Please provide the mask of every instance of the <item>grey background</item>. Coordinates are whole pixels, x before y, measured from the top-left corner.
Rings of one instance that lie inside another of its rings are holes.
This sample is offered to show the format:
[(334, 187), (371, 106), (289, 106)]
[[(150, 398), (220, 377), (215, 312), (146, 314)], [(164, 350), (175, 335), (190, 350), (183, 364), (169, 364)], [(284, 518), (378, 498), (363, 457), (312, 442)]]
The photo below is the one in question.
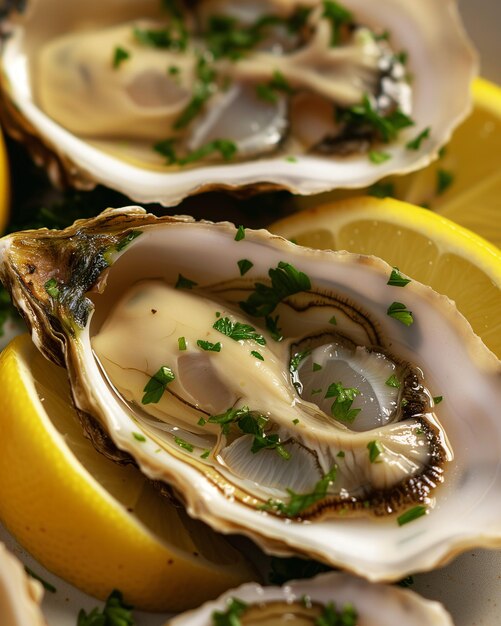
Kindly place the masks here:
[(480, 53), (481, 61), (480, 75), (493, 81), (501, 84), (501, 0), (457, 0), (468, 33)]

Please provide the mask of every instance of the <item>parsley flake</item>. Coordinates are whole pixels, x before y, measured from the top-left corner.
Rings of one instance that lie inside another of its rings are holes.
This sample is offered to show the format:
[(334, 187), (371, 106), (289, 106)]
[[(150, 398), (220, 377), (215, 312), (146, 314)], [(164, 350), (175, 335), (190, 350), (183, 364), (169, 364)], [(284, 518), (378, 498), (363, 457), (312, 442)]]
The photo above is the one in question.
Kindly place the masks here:
[(322, 370), (322, 365), (319, 364), (315, 362), (313, 362), (312, 369), (313, 373), (314, 372)]
[(340, 458), (344, 458), (345, 456), (345, 452), (342, 450), (340, 450), (337, 454), (336, 456)]
[(235, 241), (240, 241), (244, 239), (245, 237), (245, 227), (242, 225), (240, 225), (237, 230), (237, 232), (234, 238)]
[(200, 458), (205, 459), (210, 455), (210, 449), (206, 449), (200, 454)]
[(134, 620), (132, 616), (132, 606), (125, 603), (121, 592), (114, 590), (109, 596), (102, 611), (97, 608), (93, 609), (88, 615), (82, 608), (79, 612), (77, 620), (77, 626), (134, 626)]
[(369, 158), (370, 161), (374, 164), (378, 165), (383, 163), (390, 159), (391, 159), (391, 154), (388, 153), (383, 151), (370, 150), (368, 154)]
[(303, 291), (307, 291), (311, 289), (311, 282), (307, 275), (300, 271), (290, 264), (285, 262), (279, 262), (277, 268), (271, 268), (268, 273), (271, 280), (271, 286), (260, 283), (255, 283), (254, 290), (245, 302), (240, 302), (240, 307), (248, 314), (255, 317), (267, 317), (273, 312), (279, 303), (289, 296)]
[(375, 463), (380, 455), (384, 451), (383, 447), (379, 441), (374, 440), (367, 443), (367, 448), (369, 451), (369, 459), (371, 463)]
[(397, 522), (400, 527), (415, 520), (427, 514), (428, 508), (422, 505), (418, 505), (408, 510), (402, 514), (397, 518)]
[(257, 351), (251, 351), (251, 353), (250, 354), (259, 360), (264, 361), (264, 357)]
[(436, 405), (442, 402), (443, 400), (443, 396), (435, 396), (434, 398), (433, 396), (433, 401), (435, 405)]
[(288, 503), (270, 499), (266, 504), (261, 507), (264, 510), (275, 510), (288, 517), (295, 517), (320, 500), (326, 497), (329, 486), (336, 480), (337, 471), (337, 467), (335, 464), (330, 471), (317, 482), (312, 492), (304, 494), (295, 493), (292, 489), (286, 489), (290, 497)]
[(181, 438), (176, 436), (174, 439), (175, 444), (191, 453), (194, 449), (194, 446), (188, 442)]
[(385, 183), (386, 182), (379, 182), (369, 187), (368, 191), (368, 195), (379, 198), (394, 197), (395, 195), (395, 188), (393, 183), (389, 182)]
[(232, 598), (228, 603), (228, 607), (226, 611), (223, 612), (219, 611), (214, 611), (211, 616), (212, 622), (212, 626), (240, 626), (241, 624), (239, 617), (243, 614), (247, 607), (246, 603), (236, 598)]
[(189, 279), (185, 277), (181, 274), (179, 274), (178, 277), (175, 287), (177, 289), (191, 289), (196, 286), (198, 285), (198, 283)]
[(294, 373), (298, 371), (299, 365), (305, 358), (311, 354), (311, 349), (306, 349), (306, 350), (299, 352), (293, 354), (290, 360), (289, 367), (289, 372)]
[(227, 317), (220, 318), (213, 324), (213, 328), (223, 334), (236, 341), (247, 340), (252, 340), (262, 346), (266, 345), (266, 339), (260, 334), (256, 330), (252, 325), (239, 322), (233, 322)]
[(48, 295), (55, 300), (57, 300), (59, 296), (60, 292), (57, 279), (53, 278), (52, 278), (45, 282), (45, 283), (44, 287)]
[(405, 304), (398, 302), (394, 302), (387, 308), (387, 315), (399, 321), (405, 325), (409, 326), (413, 324), (414, 320), (412, 313), (407, 309)]
[(144, 395), (142, 399), (142, 404), (158, 403), (166, 389), (167, 385), (175, 379), (174, 373), (170, 367), (166, 366), (162, 366), (150, 379), (143, 389)]
[(324, 0), (323, 5), (324, 11), (322, 16), (331, 22), (332, 33), (331, 40), (331, 46), (334, 47), (340, 44), (341, 37), (341, 28), (343, 24), (349, 24), (353, 22), (353, 16), (351, 12), (338, 3), (332, 0)]
[(438, 195), (442, 194), (450, 187), (454, 180), (454, 175), (452, 172), (442, 169), (437, 170), (437, 182), (436, 191)]
[(130, 53), (125, 49), (117, 45), (114, 50), (112, 64), (113, 68), (117, 69), (123, 62), (130, 58)]
[(333, 315), (329, 320), (329, 324), (333, 325), (337, 325), (337, 320), (335, 316)]
[(216, 352), (220, 352), (222, 346), (220, 342), (213, 343), (208, 341), (202, 340), (197, 340), (197, 346), (206, 351)]
[(135, 432), (132, 432), (132, 436), (138, 441), (142, 442), (146, 442), (146, 438), (143, 434)]
[(335, 397), (335, 400), (331, 407), (331, 413), (335, 418), (352, 423), (361, 410), (360, 408), (353, 409), (351, 408), (356, 396), (360, 394), (359, 388), (347, 388), (343, 387), (342, 383), (338, 382), (330, 385), (325, 396), (325, 398)]
[(396, 266), (392, 270), (390, 277), (387, 283), (387, 285), (402, 287), (406, 287), (405, 286), (412, 281), (403, 277)]
[(390, 387), (399, 388), (401, 383), (400, 382), (395, 374), (392, 374), (385, 382), (386, 385)]
[(178, 338), (178, 347), (180, 351), (184, 351), (187, 349), (187, 345), (185, 337), (184, 336)]
[(326, 605), (321, 615), (314, 622), (315, 626), (357, 626), (358, 622), (358, 614), (353, 605), (349, 604), (345, 605), (342, 610), (337, 611), (335, 603), (331, 602)]
[(238, 268), (239, 266), (240, 275), (243, 276), (252, 268), (254, 264), (249, 260), (247, 259), (242, 259), (237, 262)]
[(268, 331), (273, 339), (278, 342), (282, 340), (283, 336), (281, 330), (278, 325), (279, 316), (278, 315), (274, 317), (268, 316), (265, 317), (265, 323)]
[(385, 144), (397, 138), (399, 132), (405, 128), (414, 125), (414, 121), (408, 116), (398, 109), (394, 110), (388, 116), (383, 116), (374, 108), (369, 96), (365, 93), (361, 103), (352, 107), (343, 113), (341, 118), (349, 124), (356, 126), (370, 126)]
[(419, 150), (423, 141), (429, 138), (431, 128), (427, 127), (412, 140), (407, 143), (406, 146), (407, 149), (416, 151)]

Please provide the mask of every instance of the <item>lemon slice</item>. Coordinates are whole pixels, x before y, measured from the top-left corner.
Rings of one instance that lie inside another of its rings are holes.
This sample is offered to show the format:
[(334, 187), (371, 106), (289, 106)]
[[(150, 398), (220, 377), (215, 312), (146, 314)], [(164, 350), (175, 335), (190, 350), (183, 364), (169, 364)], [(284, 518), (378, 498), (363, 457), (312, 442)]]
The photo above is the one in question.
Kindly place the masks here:
[(0, 233), (3, 233), (8, 220), (8, 212), (10, 191), (8, 163), (6, 147), (4, 141), (1, 131), (0, 132)]
[(393, 177), (385, 179), (370, 189), (353, 191), (341, 190), (322, 195), (295, 199), (299, 209), (308, 208), (320, 203), (361, 195), (367, 192), (389, 196), (417, 205), (423, 205), (475, 232), (501, 248), (501, 88), (483, 79), (476, 79), (472, 86), (474, 105), (473, 112), (456, 131), (440, 158), (424, 169), (402, 177)]
[(381, 200), (371, 197), (349, 198), (298, 213), (272, 224), (268, 229), (302, 245), (318, 248), (344, 249), (353, 252), (379, 256), (411, 277), (433, 287), (437, 292), (447, 295), (456, 302), (458, 308), (470, 322), (474, 330), (497, 356), (501, 358), (501, 250), (470, 231), (428, 210), (388, 198)]
[(75, 412), (71, 406), (65, 371), (49, 362), (35, 350), (28, 334), (14, 339), (0, 356), (1, 403), (0, 408), (0, 519), (25, 548), (48, 569), (88, 593), (103, 599), (114, 589), (120, 589), (126, 600), (138, 608), (155, 611), (179, 611), (195, 607), (230, 587), (252, 579), (255, 573), (241, 555), (224, 539), (199, 522), (189, 519), (183, 510), (169, 504), (133, 466), (121, 467), (99, 454), (83, 436)]

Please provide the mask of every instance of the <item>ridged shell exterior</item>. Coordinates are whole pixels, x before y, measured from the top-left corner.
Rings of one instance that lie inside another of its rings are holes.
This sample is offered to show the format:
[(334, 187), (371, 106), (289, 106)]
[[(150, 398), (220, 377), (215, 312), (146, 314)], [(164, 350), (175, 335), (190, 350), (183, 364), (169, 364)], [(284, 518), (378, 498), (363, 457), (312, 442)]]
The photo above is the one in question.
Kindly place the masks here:
[[(115, 189), (140, 202), (157, 202), (172, 206), (188, 195), (215, 189), (238, 191), (260, 191), (272, 189), (287, 189), (297, 194), (310, 195), (340, 187), (357, 188), (366, 186), (391, 173), (405, 173), (423, 167), (436, 157), (440, 148), (469, 111), (470, 106), (469, 85), (476, 71), (476, 58), (463, 31), (454, 0), (421, 0), (417, 3), (400, 0), (382, 0), (376, 3), (363, 0), (347, 0), (343, 3), (352, 11), (360, 22), (390, 31), (395, 45), (409, 52), (409, 69), (413, 76), (413, 117), (417, 124), (386, 149), (392, 157), (381, 165), (373, 165), (365, 154), (347, 159), (309, 155), (300, 156), (293, 163), (280, 156), (233, 164), (204, 165), (191, 169), (168, 172), (147, 170), (137, 164), (123, 161), (98, 149), (86, 141), (70, 133), (49, 118), (39, 107), (34, 93), (32, 75), (39, 47), (52, 37), (85, 24), (108, 24), (127, 19), (157, 15), (159, 3), (153, 0), (91, 0), (85, 3), (50, 0), (29, 0), (26, 15), (12, 17), (9, 37), (3, 44), (0, 109), (6, 129), (15, 137), (25, 142), (38, 162), (45, 164), (53, 181), (85, 188), (101, 183)], [(427, 127), (431, 127), (431, 139), (423, 142), (418, 151), (405, 149), (406, 142)]]
[[(194, 222), (189, 218), (156, 218), (133, 207), (121, 210), (110, 210), (91, 220), (82, 220), (64, 231), (39, 230), (10, 235), (0, 242), (1, 277), (30, 325), (35, 343), (46, 355), (68, 367), (75, 403), (87, 422), (99, 421), (126, 459), (130, 454), (148, 477), (171, 483), (185, 502), (189, 513), (225, 533), (244, 533), (273, 554), (301, 554), (348, 569), (373, 580), (393, 580), (446, 563), (457, 553), (474, 546), (501, 546), (501, 502), (497, 495), (501, 487), (501, 419), (501, 364), (474, 333), (450, 300), (413, 280), (404, 290), (386, 285), (392, 268), (374, 257), (302, 248), (267, 232), (247, 230), (244, 240), (236, 241), (233, 225)], [(137, 429), (110, 392), (92, 355), (89, 338), (93, 323), (107, 314), (95, 295), (96, 309), (85, 295), (90, 291), (115, 294), (132, 282), (153, 276), (171, 280), (181, 272), (203, 286), (233, 279), (240, 258), (252, 259), (251, 279), (262, 280), (279, 261), (287, 261), (310, 276), (312, 283), (327, 291), (345, 293), (373, 318), (394, 353), (422, 368), (433, 393), (445, 396), (438, 415), (455, 455), (446, 468), (445, 483), (436, 489), (428, 514), (400, 528), (393, 517), (382, 519), (336, 517), (303, 523), (281, 518), (238, 501), (206, 477), (205, 469), (188, 465), (176, 455), (154, 453), (158, 446), (152, 441), (138, 443), (132, 433)], [(408, 328), (386, 315), (386, 307), (397, 296), (413, 311), (415, 323)], [(133, 230), (144, 233), (115, 256), (109, 269), (103, 253)], [(57, 302), (50, 298), (44, 285), (52, 277), (67, 288), (68, 296)], [(99, 431), (99, 447), (106, 448), (107, 438)]]

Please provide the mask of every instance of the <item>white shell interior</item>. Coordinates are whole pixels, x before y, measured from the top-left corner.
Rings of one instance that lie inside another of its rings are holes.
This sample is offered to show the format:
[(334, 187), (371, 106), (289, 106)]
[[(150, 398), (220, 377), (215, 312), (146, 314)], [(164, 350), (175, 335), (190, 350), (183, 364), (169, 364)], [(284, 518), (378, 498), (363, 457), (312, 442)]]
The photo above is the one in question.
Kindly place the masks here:
[[(173, 205), (186, 196), (213, 187), (235, 188), (266, 183), (285, 188), (300, 194), (315, 194), (339, 187), (355, 188), (366, 186), (391, 173), (403, 173), (425, 166), (449, 138), (454, 127), (464, 118), (469, 108), (469, 84), (476, 70), (475, 56), (465, 36), (457, 14), (454, 0), (422, 0), (418, 3), (399, 0), (383, 0), (376, 3), (363, 0), (345, 0), (344, 4), (355, 14), (360, 22), (390, 32), (396, 49), (406, 50), (409, 55), (409, 69), (413, 76), (413, 115), (416, 125), (402, 133), (398, 141), (384, 148), (393, 157), (381, 165), (373, 165), (365, 154), (346, 158), (302, 155), (294, 163), (280, 156), (241, 163), (204, 166), (184, 170), (164, 172), (147, 169), (131, 159), (126, 161), (115, 154), (108, 153), (70, 133), (50, 119), (38, 106), (33, 91), (32, 74), (37, 51), (44, 42), (57, 35), (72, 29), (84, 29), (137, 17), (148, 17), (157, 15), (159, 4), (154, 0), (90, 0), (86, 3), (64, 2), (57, 0), (30, 0), (28, 14), (19, 21), (4, 48), (2, 66), (8, 93), (17, 108), (50, 148), (76, 168), (85, 180), (104, 184), (120, 191), (137, 201)], [(426, 127), (431, 127), (431, 138), (416, 151), (405, 149), (405, 143)]]
[(168, 622), (165, 626), (208, 626), (212, 625), (211, 616), (214, 611), (226, 611), (228, 602), (234, 597), (250, 605), (260, 603), (266, 604), (279, 601), (289, 603), (303, 603), (306, 595), (312, 603), (326, 604), (333, 602), (338, 610), (351, 603), (357, 611), (360, 625), (369, 626), (443, 626), (453, 626), (450, 616), (439, 603), (422, 599), (412, 591), (401, 589), (397, 587), (370, 583), (358, 578), (334, 572), (319, 576), (312, 580), (294, 581), (281, 587), (262, 587), (256, 584), (248, 584), (229, 591), (216, 600), (205, 604), (197, 610), (186, 613)]
[[(227, 224), (216, 225), (180, 222), (157, 227), (146, 227), (143, 234), (132, 242), (111, 268), (104, 292), (93, 296), (96, 306), (95, 316), (79, 337), (76, 348), (81, 374), (91, 392), (92, 402), (103, 416), (116, 444), (131, 453), (148, 476), (173, 483), (186, 500), (189, 513), (204, 520), (222, 532), (241, 532), (256, 540), (266, 550), (279, 554), (298, 552), (347, 568), (373, 580), (393, 580), (414, 572), (428, 570), (450, 559), (455, 554), (469, 547), (501, 545), (501, 423), (498, 410), (501, 405), (501, 364), (473, 333), (469, 325), (448, 299), (413, 280), (405, 289), (386, 285), (391, 269), (387, 264), (372, 257), (310, 250), (296, 246), (280, 238), (267, 236), (263, 231), (246, 231), (245, 240), (235, 241), (235, 228)], [(157, 444), (150, 440), (139, 444), (131, 433), (139, 427), (125, 415), (120, 402), (112, 396), (91, 353), (89, 334), (93, 333), (119, 294), (128, 285), (147, 276), (163, 277), (172, 284), (180, 272), (203, 286), (234, 278), (238, 259), (248, 258), (255, 264), (248, 276), (260, 280), (281, 261), (289, 262), (309, 276), (316, 287), (343, 293), (351, 300), (358, 302), (378, 324), (392, 352), (421, 368), (432, 394), (445, 396), (437, 411), (454, 453), (454, 459), (446, 465), (445, 483), (434, 492), (436, 498), (427, 515), (399, 528), (395, 519), (334, 519), (304, 523), (283, 519), (232, 500), (231, 493), (223, 493), (198, 470), (165, 453), (156, 454)], [(413, 313), (415, 321), (409, 328), (386, 315), (387, 306), (394, 300), (403, 301)]]

